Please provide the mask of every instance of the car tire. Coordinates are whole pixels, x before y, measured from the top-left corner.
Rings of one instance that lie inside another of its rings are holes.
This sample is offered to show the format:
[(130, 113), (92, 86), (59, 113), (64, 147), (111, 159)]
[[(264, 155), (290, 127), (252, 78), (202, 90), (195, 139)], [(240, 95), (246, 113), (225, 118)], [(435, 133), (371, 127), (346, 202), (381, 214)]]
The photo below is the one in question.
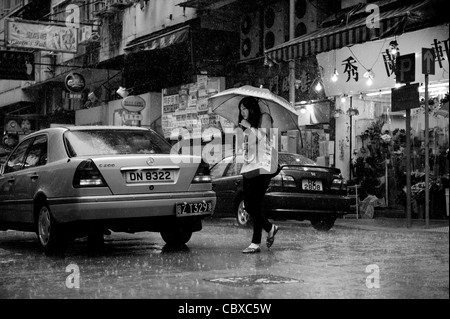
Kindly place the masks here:
[(239, 226), (249, 226), (251, 219), (250, 215), (248, 213), (245, 209), (244, 199), (241, 199), (238, 204), (236, 210), (236, 219)]
[(313, 228), (319, 231), (327, 231), (331, 229), (334, 225), (336, 218), (319, 218), (321, 219), (317, 219), (311, 220), (311, 225), (312, 223)]
[(162, 238), (166, 243), (167, 244), (173, 246), (180, 246), (186, 244), (190, 239), (192, 235), (192, 231), (184, 229), (185, 228), (176, 228), (178, 229), (173, 229), (161, 231), (160, 234)]
[(64, 235), (60, 225), (57, 224), (52, 215), (49, 206), (45, 204), (40, 205), (37, 217), (37, 233), (38, 241), (44, 253), (49, 254), (57, 253), (63, 251), (65, 247), (67, 239)]

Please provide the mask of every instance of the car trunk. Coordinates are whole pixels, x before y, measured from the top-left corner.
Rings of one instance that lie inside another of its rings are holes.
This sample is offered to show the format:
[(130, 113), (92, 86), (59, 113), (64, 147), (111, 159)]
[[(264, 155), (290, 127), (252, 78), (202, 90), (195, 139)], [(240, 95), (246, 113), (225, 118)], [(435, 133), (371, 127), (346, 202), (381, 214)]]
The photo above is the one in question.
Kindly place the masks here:
[(291, 190), (296, 192), (317, 193), (332, 193), (336, 191), (331, 188), (334, 179), (338, 178), (340, 171), (336, 168), (316, 166), (304, 165), (283, 165), (282, 170), (283, 174), (294, 177), (296, 188)]
[(197, 157), (178, 155), (161, 155), (157, 154), (151, 155), (146, 154), (144, 155), (135, 155), (100, 157), (91, 157), (113, 194), (117, 195), (124, 194), (172, 193), (189, 191), (190, 186), (200, 164), (201, 158)]

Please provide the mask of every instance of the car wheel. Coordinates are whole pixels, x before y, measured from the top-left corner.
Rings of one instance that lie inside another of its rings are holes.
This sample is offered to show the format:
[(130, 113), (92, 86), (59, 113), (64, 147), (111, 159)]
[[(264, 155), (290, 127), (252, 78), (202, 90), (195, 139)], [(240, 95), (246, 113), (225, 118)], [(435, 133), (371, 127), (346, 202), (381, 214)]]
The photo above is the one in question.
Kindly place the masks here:
[(236, 214), (237, 221), (240, 226), (248, 226), (250, 222), (250, 216), (246, 210), (245, 207), (244, 200), (240, 200), (239, 204), (237, 207), (237, 216)]
[(53, 253), (62, 251), (65, 245), (66, 240), (62, 233), (61, 228), (55, 221), (52, 215), (48, 206), (45, 204), (39, 208), (37, 219), (37, 234), (39, 243), (41, 247), (45, 253)]
[(176, 229), (166, 230), (160, 232), (162, 239), (169, 245), (175, 245), (177, 246), (186, 244), (190, 239), (192, 235), (192, 231), (181, 228)]
[(331, 229), (334, 225), (336, 218), (323, 218), (319, 219), (311, 220), (311, 223), (313, 227), (317, 230), (322, 231), (327, 231)]

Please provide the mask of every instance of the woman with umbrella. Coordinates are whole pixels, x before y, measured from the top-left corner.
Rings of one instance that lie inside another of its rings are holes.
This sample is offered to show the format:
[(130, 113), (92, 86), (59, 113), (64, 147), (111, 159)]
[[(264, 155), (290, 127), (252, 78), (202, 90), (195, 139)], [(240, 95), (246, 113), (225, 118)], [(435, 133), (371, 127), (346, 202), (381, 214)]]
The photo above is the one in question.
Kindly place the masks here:
[[(253, 220), (253, 234), (251, 244), (243, 250), (243, 253), (258, 253), (261, 251), (260, 247), (263, 229), (268, 233), (266, 243), (267, 247), (270, 248), (274, 242), (275, 236), (279, 228), (267, 219), (262, 210), (262, 206), (263, 198), (270, 182), (271, 178), (276, 175), (266, 175), (262, 174), (249, 178), (243, 175), (243, 192), (245, 208)], [(255, 134), (257, 138), (248, 140), (256, 142), (262, 138), (266, 138), (265, 133), (269, 136), (270, 130), (273, 125), (272, 117), (267, 113), (261, 113), (260, 107), (256, 98), (249, 96), (242, 99), (239, 103), (239, 116), (238, 123), (246, 132), (251, 131), (251, 134)]]

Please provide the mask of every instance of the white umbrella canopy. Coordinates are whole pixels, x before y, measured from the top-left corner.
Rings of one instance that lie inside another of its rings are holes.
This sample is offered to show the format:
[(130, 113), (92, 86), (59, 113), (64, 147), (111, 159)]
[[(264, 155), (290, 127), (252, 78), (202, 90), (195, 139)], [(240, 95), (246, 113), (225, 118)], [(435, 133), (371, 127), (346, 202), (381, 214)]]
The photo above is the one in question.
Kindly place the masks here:
[(278, 128), (280, 132), (283, 131), (299, 129), (298, 124), (298, 116), (295, 110), (288, 101), (264, 88), (259, 88), (247, 85), (242, 87), (225, 90), (214, 95), (208, 99), (209, 106), (211, 107), (212, 112), (223, 117), (237, 125), (238, 125), (239, 109), (238, 105), (241, 99), (247, 96), (251, 96), (258, 99), (260, 107), (262, 113), (269, 113), (273, 119), (273, 127)]

